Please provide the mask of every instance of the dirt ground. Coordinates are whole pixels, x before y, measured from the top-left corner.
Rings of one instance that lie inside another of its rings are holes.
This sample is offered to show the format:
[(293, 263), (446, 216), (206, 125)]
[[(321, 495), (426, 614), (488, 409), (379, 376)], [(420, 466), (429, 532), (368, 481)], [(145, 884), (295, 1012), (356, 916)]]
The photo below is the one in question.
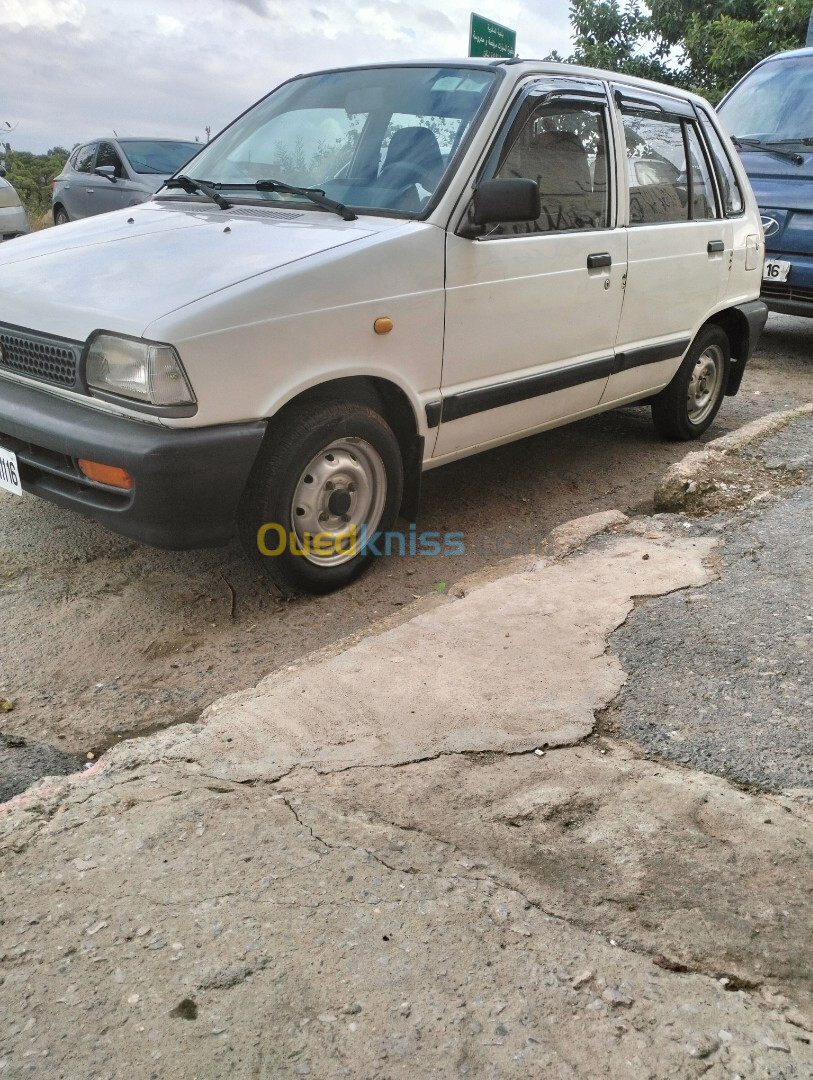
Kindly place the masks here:
[[(687, 451), (686, 444), (663, 442), (654, 433), (647, 409), (627, 409), (562, 428), (426, 474), (418, 528), (466, 533), (467, 554), (442, 559), (413, 556), (382, 558), (368, 575), (336, 595), (281, 603), (247, 563), (236, 544), (223, 550), (173, 553), (142, 547), (38, 499), (0, 494), (0, 696), (14, 705), (0, 717), (0, 728), (8, 737), (52, 744), (72, 753), (95, 756), (123, 739), (193, 719), (218, 696), (254, 685), (260, 678), (411, 603), (534, 545), (541, 551), (552, 528), (576, 516), (614, 508), (633, 514), (650, 512), (656, 480)], [(727, 400), (708, 436), (710, 440), (768, 413), (813, 399), (813, 326), (801, 319), (772, 316), (739, 396)]]

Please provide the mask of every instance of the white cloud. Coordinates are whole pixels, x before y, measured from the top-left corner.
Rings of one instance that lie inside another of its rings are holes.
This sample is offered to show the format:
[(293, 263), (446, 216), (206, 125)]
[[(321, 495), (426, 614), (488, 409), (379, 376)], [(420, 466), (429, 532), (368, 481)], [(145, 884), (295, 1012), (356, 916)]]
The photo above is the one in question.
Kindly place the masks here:
[[(343, 65), (466, 55), (471, 7), (451, 0), (337, 0), (311, 0), (304, 6), (269, 0), (0, 0), (0, 21), (6, 25), (2, 68), (3, 118), (16, 123), (12, 147), (41, 152), (55, 145), (67, 146), (112, 132), (201, 139), (208, 124), (215, 133), (244, 109), (281, 82), (296, 74)], [(519, 55), (540, 57), (555, 49), (569, 53), (568, 0), (498, 0), (485, 4), (477, 0), (478, 11), (517, 30)]]
[(4, 0), (0, 7), (0, 24), (23, 28), (38, 27), (49, 29), (56, 26), (67, 24), (78, 26), (82, 23), (86, 13), (86, 5), (80, 0)]
[(156, 25), (158, 32), (164, 36), (175, 36), (181, 34), (184, 30), (184, 24), (178, 19), (172, 16), (162, 15), (158, 15), (156, 19)]

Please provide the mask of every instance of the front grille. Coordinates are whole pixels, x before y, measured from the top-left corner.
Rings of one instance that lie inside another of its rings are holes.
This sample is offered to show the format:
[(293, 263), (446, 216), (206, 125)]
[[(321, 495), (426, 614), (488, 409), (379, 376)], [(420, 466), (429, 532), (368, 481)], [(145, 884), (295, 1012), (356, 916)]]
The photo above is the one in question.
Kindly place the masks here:
[(78, 343), (60, 340), (26, 331), (0, 326), (0, 369), (14, 372), (40, 381), (65, 387), (76, 386), (78, 364), (82, 346)]
[(763, 280), (761, 294), (765, 300), (794, 301), (813, 303), (813, 287), (794, 285), (788, 282), (779, 283)]

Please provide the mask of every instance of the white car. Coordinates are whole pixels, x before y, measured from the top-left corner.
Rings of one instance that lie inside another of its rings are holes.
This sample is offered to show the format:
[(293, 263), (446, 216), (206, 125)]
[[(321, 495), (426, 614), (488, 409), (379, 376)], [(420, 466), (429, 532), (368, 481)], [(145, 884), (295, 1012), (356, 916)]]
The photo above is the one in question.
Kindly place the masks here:
[(669, 439), (695, 438), (711, 423), (725, 395), (736, 393), (768, 312), (759, 297), (764, 249), (758, 212), (745, 173), (707, 102), (691, 94), (619, 75), (542, 62), (460, 60), (405, 63), (315, 73), (286, 82), (237, 119), (146, 204), (33, 236), (0, 251), (0, 485), (34, 493), (147, 543), (179, 548), (224, 544), (237, 524), (248, 552), (282, 590), (328, 591), (346, 583), (370, 562), (399, 514), (414, 522), (422, 471), (534, 433), (633, 402), (650, 401), (655, 427)]
[(12, 239), (30, 232), (30, 227), (26, 212), (14, 187), (5, 178), (5, 168), (0, 165), (0, 241)]

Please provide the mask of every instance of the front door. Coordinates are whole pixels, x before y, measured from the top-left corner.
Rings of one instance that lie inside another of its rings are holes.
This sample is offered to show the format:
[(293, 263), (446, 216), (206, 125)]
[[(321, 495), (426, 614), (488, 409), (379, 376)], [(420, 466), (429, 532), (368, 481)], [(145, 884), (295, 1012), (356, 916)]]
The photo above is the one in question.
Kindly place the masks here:
[(614, 344), (621, 311), (626, 260), (626, 232), (615, 227), (614, 162), (605, 94), (601, 83), (571, 78), (543, 80), (522, 91), (486, 159), (480, 178), (529, 177), (539, 184), (542, 212), (536, 222), (490, 226), (474, 240), (449, 231), (447, 243), (446, 322), (442, 384), (443, 403), (435, 457), (444, 457), (530, 433), (598, 406), (613, 366)]

